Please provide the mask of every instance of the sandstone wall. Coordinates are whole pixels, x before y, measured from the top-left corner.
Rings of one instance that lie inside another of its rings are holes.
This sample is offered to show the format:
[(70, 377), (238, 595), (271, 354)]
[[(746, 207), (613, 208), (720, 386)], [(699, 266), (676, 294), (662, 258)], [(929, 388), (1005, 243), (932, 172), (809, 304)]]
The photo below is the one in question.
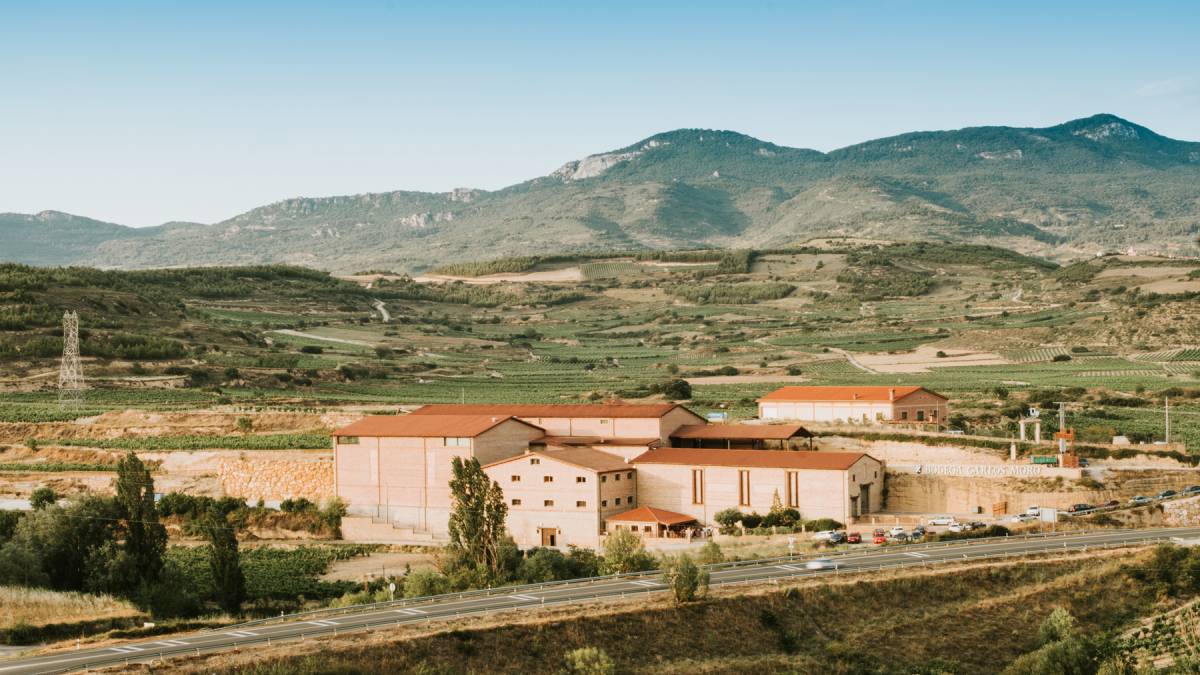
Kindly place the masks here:
[(887, 506), (889, 512), (943, 513), (956, 515), (969, 514), (974, 506), (982, 507), (984, 516), (990, 515), (993, 503), (1007, 502), (1007, 514), (1024, 512), (1031, 505), (1064, 509), (1078, 503), (1101, 504), (1114, 499), (1123, 501), (1124, 494), (1108, 490), (1082, 491), (1023, 491), (1029, 487), (1018, 482), (950, 476), (932, 476), (896, 473), (889, 476)]
[(1165, 520), (1172, 526), (1193, 527), (1200, 525), (1200, 497), (1191, 497), (1162, 503)]
[(280, 500), (303, 497), (316, 502), (334, 496), (334, 477), (333, 462), (325, 460), (293, 460), (220, 458), (218, 474), (227, 494), (252, 499)]

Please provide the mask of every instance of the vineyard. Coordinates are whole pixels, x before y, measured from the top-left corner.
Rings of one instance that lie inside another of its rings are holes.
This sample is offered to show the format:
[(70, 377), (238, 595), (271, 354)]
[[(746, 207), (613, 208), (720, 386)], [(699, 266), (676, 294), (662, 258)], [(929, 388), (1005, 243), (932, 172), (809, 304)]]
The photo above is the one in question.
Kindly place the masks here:
[(647, 272), (650, 268), (641, 264), (629, 262), (599, 262), (580, 265), (580, 270), (585, 279), (591, 280), (622, 276)]
[(38, 440), (40, 445), (147, 451), (164, 450), (180, 450), (187, 451), (217, 449), (244, 450), (332, 449), (332, 437), (326, 434), (297, 433), (244, 436), (161, 436), (150, 438), (115, 438), (107, 439), (83, 438)]
[(1062, 355), (1070, 355), (1067, 349), (1060, 347), (1054, 347), (1052, 348), (1030, 349), (1000, 352), (1000, 356), (1004, 359), (1011, 362), (1022, 363), (1046, 361), (1051, 361), (1055, 356)]
[[(116, 472), (117, 464), (84, 463), (45, 462), (31, 462), (27, 463), (0, 463), (0, 471), (7, 472), (50, 472), (54, 473), (65, 472)], [(151, 471), (157, 471), (155, 467), (146, 467)]]
[[(299, 596), (309, 601), (337, 597), (362, 587), (358, 583), (345, 581), (325, 582), (316, 578), (326, 572), (332, 562), (369, 554), (378, 547), (359, 545), (333, 545), (329, 546), (301, 546), (291, 549), (264, 547), (243, 548), (240, 553), (240, 564), (246, 579), (247, 598), (252, 601), (266, 599), (295, 601)], [(216, 594), (206, 547), (171, 546), (168, 550), (167, 559), (179, 565), (191, 582), (196, 593), (203, 598), (211, 598)]]

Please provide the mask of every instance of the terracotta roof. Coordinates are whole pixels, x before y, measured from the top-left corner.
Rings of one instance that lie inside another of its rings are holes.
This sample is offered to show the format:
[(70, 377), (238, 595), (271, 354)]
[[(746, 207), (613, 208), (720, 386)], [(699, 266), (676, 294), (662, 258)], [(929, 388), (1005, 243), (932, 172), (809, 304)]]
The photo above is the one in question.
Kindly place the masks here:
[(542, 451), (536, 450), (486, 465), (491, 467), (532, 456), (542, 457), (559, 461), (569, 465), (599, 473), (614, 471), (631, 470), (633, 467), (621, 458), (606, 452), (585, 448), (557, 447), (552, 446), (546, 450)]
[(630, 464), (677, 464), (699, 466), (753, 467), (822, 470), (846, 470), (861, 458), (866, 457), (865, 453), (842, 453), (803, 451), (798, 452), (763, 450), (745, 450), (666, 448), (658, 448), (649, 451), (632, 460)]
[(808, 438), (814, 435), (799, 425), (685, 425), (668, 435), (673, 438), (696, 439), (747, 439), (784, 440), (796, 437)]
[(509, 416), (460, 415), (454, 416), (449, 415), (418, 417), (411, 415), (398, 416), (382, 415), (370, 415), (332, 433), (333, 436), (383, 437), (475, 437), (510, 419), (535, 429), (541, 428)]
[(514, 416), (524, 418), (546, 417), (551, 418), (659, 418), (674, 410), (683, 406), (676, 404), (544, 404), (432, 404), (423, 406), (413, 411), (410, 415), (465, 415)]
[(657, 437), (649, 438), (629, 438), (585, 436), (544, 436), (529, 442), (533, 444), (542, 444), (568, 446), (606, 445), (610, 446), (641, 446), (660, 445), (662, 440)]
[(615, 522), (660, 523), (668, 526), (693, 522), (697, 519), (683, 514), (676, 513), (653, 507), (639, 507), (639, 508), (614, 516), (606, 518), (606, 522)]
[(914, 386), (787, 386), (756, 400), (763, 402), (779, 401), (784, 402), (821, 402), (834, 401), (838, 402), (863, 401), (888, 401), (893, 399), (890, 393), (894, 391), (894, 398), (898, 399), (921, 390), (943, 399), (947, 397), (922, 387)]

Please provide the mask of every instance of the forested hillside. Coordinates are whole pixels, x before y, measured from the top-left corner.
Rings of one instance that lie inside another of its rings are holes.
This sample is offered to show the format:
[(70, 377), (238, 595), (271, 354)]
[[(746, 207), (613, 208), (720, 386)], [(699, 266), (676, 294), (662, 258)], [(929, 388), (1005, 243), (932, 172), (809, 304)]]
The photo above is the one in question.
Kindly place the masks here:
[(1099, 250), (1134, 248), (1184, 255), (1197, 254), (1194, 238), (1200, 227), (1200, 143), (1176, 141), (1109, 114), (1042, 129), (995, 127), (903, 134), (825, 153), (779, 146), (734, 132), (691, 129), (662, 133), (621, 149), (569, 162), (550, 174), (494, 192), (458, 188), (448, 193), (395, 192), (324, 198), (297, 198), (265, 206), (214, 225), (177, 223), (139, 230), (49, 212), (35, 216), (0, 214), (0, 229), (7, 237), (4, 259), (39, 264), (86, 264), (104, 267), (141, 268), (181, 265), (299, 264), (344, 273), (373, 268), (412, 273), (443, 265), (541, 253), (656, 250), (707, 246), (732, 248), (775, 247), (822, 234), (991, 243), (1054, 260), (1074, 259)]

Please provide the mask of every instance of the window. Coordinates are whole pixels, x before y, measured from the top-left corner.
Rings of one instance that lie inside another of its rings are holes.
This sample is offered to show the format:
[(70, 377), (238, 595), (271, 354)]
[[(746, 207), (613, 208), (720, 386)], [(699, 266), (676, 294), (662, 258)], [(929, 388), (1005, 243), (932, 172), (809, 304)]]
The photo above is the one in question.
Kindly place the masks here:
[(923, 410), (918, 410), (917, 413), (917, 421), (924, 421), (925, 419), (925, 411)]
[(877, 411), (876, 416), (875, 420), (880, 422), (884, 420), (884, 416), (882, 412), (878, 412)]
[(554, 480), (553, 476), (544, 476), (543, 478), (543, 482), (546, 483), (550, 483)]
[(540, 459), (538, 458), (531, 458), (530, 460), (530, 464), (532, 465), (536, 465), (540, 464)]
[(599, 423), (603, 425), (608, 424), (609, 424), (609, 420), (605, 419), (601, 419)]
[(739, 471), (739, 505), (744, 506), (750, 506), (750, 482), (749, 471)]
[(929, 416), (931, 420), (936, 420), (938, 417), (938, 412), (935, 408), (929, 411)]
[(602, 500), (601, 505), (603, 507), (607, 507), (608, 503), (607, 500)]
[(908, 418), (908, 413), (907, 411), (903, 411), (902, 413), (901, 411), (901, 420), (907, 420)]
[(512, 475), (510, 479), (510, 482), (520, 482), (521, 480), (521, 476), (517, 475)]
[(856, 482), (856, 474), (852, 474), (852, 482)]
[(786, 473), (786, 503), (788, 508), (795, 508), (799, 506), (798, 501), (798, 472), (793, 472)]
[(692, 472), (692, 494), (693, 504), (703, 504), (703, 470), (699, 469), (694, 469)]
[(512, 499), (511, 504), (514, 506), (521, 506), (521, 499)]
[(585, 501), (577, 501), (576, 503), (576, 507), (579, 508), (585, 508), (587, 505)]
[(630, 495), (627, 499), (627, 504), (631, 506), (634, 504), (634, 497)]
[(451, 447), (470, 447), (470, 438), (464, 437), (448, 437), (444, 439), (444, 445)]
[(874, 474), (874, 478), (878, 479), (878, 471), (875, 471)]
[(628, 480), (632, 480), (633, 478), (633, 472), (628, 472), (626, 476), (626, 477)]
[(339, 439), (338, 443), (342, 445), (359, 445), (359, 437), (355, 436), (344, 436)]
[(614, 475), (614, 480), (616, 481), (620, 481), (621, 479), (621, 477), (619, 473)]
[(586, 477), (584, 476), (577, 476), (576, 479), (576, 483), (586, 483), (587, 481)]
[(615, 501), (615, 505), (621, 505), (622, 501), (622, 499), (620, 498), (616, 498)]
[(603, 483), (607, 482), (607, 476), (601, 476), (601, 482)]
[(651, 526), (647, 525), (643, 527), (643, 531), (646, 532), (651, 532), (652, 530)]
[(544, 507), (553, 507), (554, 505), (554, 501), (552, 500), (545, 500), (544, 503)]

